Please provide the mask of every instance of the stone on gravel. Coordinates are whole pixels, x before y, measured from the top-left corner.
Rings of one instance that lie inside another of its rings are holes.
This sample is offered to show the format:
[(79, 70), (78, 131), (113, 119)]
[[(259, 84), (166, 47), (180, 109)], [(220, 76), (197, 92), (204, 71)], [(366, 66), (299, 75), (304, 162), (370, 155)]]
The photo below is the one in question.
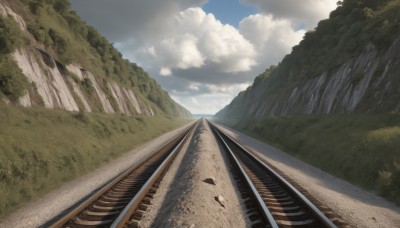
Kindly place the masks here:
[(214, 178), (212, 176), (211, 178), (207, 178), (202, 181), (204, 182), (212, 185), (216, 185), (216, 182)]
[(215, 200), (223, 207), (225, 207), (224, 204), (224, 199), (220, 194), (219, 196), (215, 196)]

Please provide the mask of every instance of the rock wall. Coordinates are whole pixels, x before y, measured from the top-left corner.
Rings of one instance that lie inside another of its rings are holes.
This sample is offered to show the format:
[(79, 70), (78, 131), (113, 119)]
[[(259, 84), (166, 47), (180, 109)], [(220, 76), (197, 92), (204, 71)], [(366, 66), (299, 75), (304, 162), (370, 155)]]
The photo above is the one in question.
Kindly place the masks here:
[[(12, 55), (28, 80), (35, 88), (41, 97), (46, 108), (59, 108), (71, 111), (78, 111), (81, 109), (88, 112), (94, 111), (94, 104), (93, 100), (98, 102), (101, 106), (101, 110), (107, 113), (111, 113), (120, 112), (128, 115), (137, 114), (143, 114), (153, 116), (156, 114), (151, 107), (141, 100), (141, 98), (131, 89), (127, 89), (113, 81), (103, 79), (94, 75), (80, 66), (71, 64), (65, 67), (43, 51), (35, 48), (28, 48), (15, 51)], [(41, 105), (34, 101), (33, 97), (36, 95), (29, 91), (26, 95), (20, 98), (19, 103), (23, 106), (28, 107)], [(85, 93), (82, 88), (85, 80), (89, 80), (94, 93), (90, 94)], [(113, 107), (112, 103), (109, 99), (114, 99), (117, 107)], [(107, 89), (111, 95), (107, 97)], [(78, 107), (78, 103), (82, 103), (82, 107)]]

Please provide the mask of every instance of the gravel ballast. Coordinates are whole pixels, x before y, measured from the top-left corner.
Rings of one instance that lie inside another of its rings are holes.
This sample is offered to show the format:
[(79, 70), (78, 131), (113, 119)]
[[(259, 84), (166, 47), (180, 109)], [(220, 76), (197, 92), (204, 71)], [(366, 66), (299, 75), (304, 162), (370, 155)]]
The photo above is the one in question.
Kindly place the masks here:
[(154, 206), (146, 215), (145, 221), (140, 225), (143, 227), (249, 227), (249, 223), (243, 210), (244, 206), (234, 186), (233, 178), (229, 170), (228, 159), (221, 151), (208, 125), (203, 120), (194, 134), (191, 144), (183, 152), (182, 157), (177, 159), (173, 169), (166, 175), (160, 188), (157, 193), (153, 202)]

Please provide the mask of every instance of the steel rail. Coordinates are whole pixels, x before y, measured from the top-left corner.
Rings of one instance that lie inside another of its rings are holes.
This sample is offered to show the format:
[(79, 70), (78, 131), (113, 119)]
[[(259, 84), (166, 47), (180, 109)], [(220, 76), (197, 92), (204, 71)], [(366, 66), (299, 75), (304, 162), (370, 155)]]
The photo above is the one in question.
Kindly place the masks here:
[[(337, 227), (330, 219), (326, 217), (324, 213), (319, 210), (315, 205), (289, 182), (270, 167), (255, 156), (245, 148), (220, 129), (213, 124), (209, 122), (210, 125), (215, 129), (219, 136), (223, 135), (227, 139), (238, 147), (244, 153), (253, 160), (275, 177), (278, 182), (282, 184), (288, 190), (302, 203), (302, 205), (306, 206), (309, 210), (320, 223), (327, 227), (333, 227), (331, 228)], [(228, 147), (226, 142), (224, 140), (224, 144)], [(232, 153), (232, 150), (229, 148), (228, 150)]]
[(224, 146), (228, 151), (234, 162), (235, 166), (237, 166), (240, 171), (240, 173), (244, 178), (247, 181), (245, 182), (250, 189), (250, 192), (256, 200), (256, 202), (258, 205), (262, 213), (261, 214), (265, 220), (266, 221), (270, 224), (272, 228), (278, 228), (278, 226), (272, 214), (269, 210), (259, 193), (247, 174), (241, 165), (239, 161), (223, 138), (217, 130), (216, 132), (217, 134), (222, 142), (223, 142)]
[(134, 212), (138, 207), (146, 195), (158, 178), (168, 165), (176, 156), (180, 151), (181, 148), (186, 141), (191, 131), (189, 131), (174, 149), (157, 169), (147, 181), (141, 189), (129, 203), (124, 209), (121, 213), (114, 221), (111, 226), (111, 228), (119, 228), (124, 227)]
[(122, 181), (126, 178), (133, 172), (138, 169), (147, 162), (154, 157), (163, 152), (168, 151), (168, 148), (172, 146), (172, 145), (186, 137), (189, 132), (191, 132), (198, 123), (197, 122), (186, 128), (163, 144), (157, 149), (121, 173), (117, 175), (114, 179), (104, 186), (99, 189), (92, 195), (70, 211), (57, 220), (49, 226), (53, 228), (64, 227), (69, 221), (77, 216), (93, 203), (99, 199), (108, 191), (114, 187), (117, 184)]

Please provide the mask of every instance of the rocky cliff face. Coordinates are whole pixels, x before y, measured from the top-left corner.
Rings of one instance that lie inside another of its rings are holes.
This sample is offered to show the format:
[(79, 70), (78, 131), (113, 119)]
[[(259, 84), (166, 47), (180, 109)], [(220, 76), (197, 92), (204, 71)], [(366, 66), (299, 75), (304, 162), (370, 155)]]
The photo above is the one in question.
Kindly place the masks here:
[(300, 83), (294, 86), (278, 89), (277, 92), (271, 93), (264, 88), (269, 87), (270, 80), (265, 80), (258, 84), (253, 84), (252, 87), (238, 95), (232, 102), (217, 114), (217, 116), (224, 117), (237, 117), (244, 118), (259, 117), (271, 115), (312, 114), (319, 113), (340, 113), (363, 112), (400, 112), (400, 35), (386, 51), (382, 53), (372, 44), (368, 44), (360, 55), (356, 57), (336, 68), (325, 72), (316, 77)]
[[(29, 85), (24, 96), (20, 97), (16, 103), (25, 107), (43, 106), (52, 109), (58, 108), (70, 111), (77, 111), (115, 113), (123, 113), (127, 115), (132, 115), (139, 114), (151, 116), (164, 112), (154, 103), (141, 94), (140, 91), (124, 86), (117, 82), (107, 78), (96, 75), (85, 69), (85, 67), (74, 63), (66, 65), (58, 61), (43, 48), (43, 44), (36, 43), (19, 48), (11, 54), (13, 58), (28, 80)], [(13, 18), (18, 24), (22, 32), (33, 41), (33, 36), (29, 33), (24, 19), (4, 3), (0, 3), (0, 16)], [(188, 111), (172, 101), (172, 110), (177, 110), (178, 116), (185, 117), (191, 115)], [(11, 101), (6, 97), (1, 98), (10, 105)]]
[[(92, 98), (100, 104), (100, 110), (109, 113), (119, 112), (130, 115), (133, 114), (142, 114), (154, 116), (153, 108), (145, 103), (133, 90), (125, 88), (112, 81), (104, 81), (100, 78), (95, 76), (80, 66), (74, 65), (63, 66), (46, 53), (39, 49), (30, 48), (14, 51), (13, 57), (20, 67), (30, 83), (35, 87), (27, 92), (26, 95), (20, 98), (19, 102), (22, 106), (27, 107), (37, 106), (41, 105), (37, 95), (39, 95), (46, 108), (59, 108), (71, 111), (79, 111), (80, 108), (78, 104), (81, 103), (84, 111), (92, 112), (95, 104), (89, 103)], [(94, 93), (85, 94), (80, 85), (85, 82), (89, 84)], [(116, 107), (114, 107), (109, 99), (114, 99)], [(111, 97), (106, 95), (106, 91), (110, 93)], [(69, 76), (71, 74), (75, 76), (74, 78)], [(34, 91), (36, 88), (37, 94)]]

